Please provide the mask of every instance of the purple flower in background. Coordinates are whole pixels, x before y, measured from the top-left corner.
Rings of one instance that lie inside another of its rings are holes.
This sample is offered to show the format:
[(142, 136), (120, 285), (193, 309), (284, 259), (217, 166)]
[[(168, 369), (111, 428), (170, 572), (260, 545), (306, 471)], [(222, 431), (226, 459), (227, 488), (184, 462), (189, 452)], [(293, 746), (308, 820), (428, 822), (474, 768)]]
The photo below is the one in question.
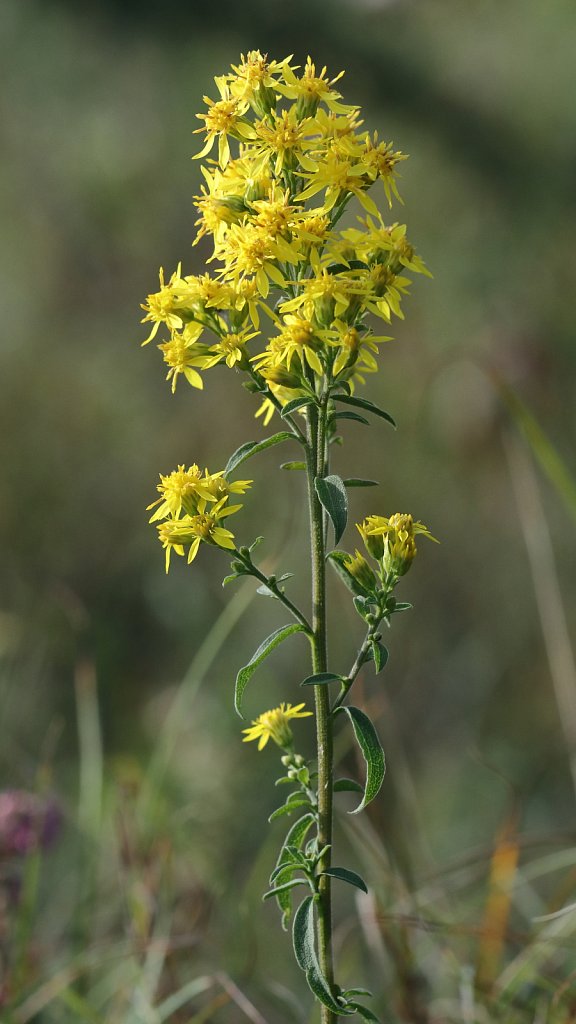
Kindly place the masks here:
[(53, 797), (42, 798), (35, 794), (20, 790), (0, 791), (0, 856), (24, 856), (38, 847), (46, 849), (55, 841), (60, 830), (62, 819), (62, 815), (59, 805)]

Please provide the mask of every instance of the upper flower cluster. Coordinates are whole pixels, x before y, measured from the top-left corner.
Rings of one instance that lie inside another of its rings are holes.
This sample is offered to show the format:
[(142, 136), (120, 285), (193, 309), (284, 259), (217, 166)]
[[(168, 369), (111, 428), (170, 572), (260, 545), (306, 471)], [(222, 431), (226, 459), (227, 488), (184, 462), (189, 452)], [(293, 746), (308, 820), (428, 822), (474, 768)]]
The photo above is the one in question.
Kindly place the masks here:
[[(181, 374), (193, 387), (202, 388), (202, 372), (221, 362), (246, 372), (272, 409), (299, 393), (317, 393), (319, 387), (350, 386), (377, 368), (378, 345), (388, 337), (375, 334), (369, 322), (369, 313), (389, 324), (392, 315), (402, 316), (401, 302), (409, 287), (409, 273), (428, 273), (399, 223), (386, 226), (369, 191), (380, 180), (389, 205), (397, 194), (396, 170), (406, 156), (364, 129), (358, 106), (345, 104), (335, 86), (341, 75), (331, 78), (308, 58), (304, 69), (291, 65), (291, 58), (272, 62), (258, 51), (251, 51), (228, 74), (215, 78), (219, 99), (205, 98), (207, 111), (199, 116), (204, 144), (197, 156), (209, 158), (202, 168), (204, 183), (194, 202), (198, 211), (196, 242), (206, 236), (212, 239), (214, 274), (183, 276), (180, 265), (166, 284), (161, 271), (160, 290), (146, 298), (144, 321), (152, 324), (148, 342), (164, 324), (170, 336), (160, 344), (173, 388)], [(357, 227), (337, 228), (345, 208), (355, 198), (364, 210)], [(273, 323), (272, 336), (258, 345), (262, 309)]]

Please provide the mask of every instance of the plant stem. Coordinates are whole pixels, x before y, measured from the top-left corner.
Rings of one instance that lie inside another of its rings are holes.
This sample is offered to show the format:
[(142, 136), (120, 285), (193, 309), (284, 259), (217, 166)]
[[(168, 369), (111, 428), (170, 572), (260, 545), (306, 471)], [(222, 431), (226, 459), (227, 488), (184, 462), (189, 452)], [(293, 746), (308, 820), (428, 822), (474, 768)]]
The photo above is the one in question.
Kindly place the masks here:
[[(312, 627), (312, 665), (314, 673), (326, 672), (327, 667), (325, 540), (324, 511), (316, 493), (315, 476), (324, 476), (326, 471), (326, 433), (327, 401), (323, 400), (318, 409), (308, 409), (309, 443), (307, 454), (307, 467), (312, 563)], [(318, 848), (330, 847), (332, 842), (333, 790), (333, 741), (328, 687), (320, 685), (314, 688), (316, 717), (318, 768)], [(331, 988), (333, 984), (333, 972), (330, 876), (320, 875), (319, 898), (317, 909), (318, 956), (321, 969)], [(321, 1005), (321, 1024), (334, 1024), (335, 1017), (331, 1009)], [(331, 850), (327, 849), (318, 865), (318, 873), (324, 871), (330, 866)]]
[(307, 633), (312, 635), (313, 629), (304, 615), (298, 608), (273, 581), (254, 564), (250, 556), (246, 557), (238, 550), (234, 549), (233, 553), (235, 557), (245, 565), (249, 574), (257, 579), (267, 587), (274, 595), (292, 614), (297, 621), (304, 626)]

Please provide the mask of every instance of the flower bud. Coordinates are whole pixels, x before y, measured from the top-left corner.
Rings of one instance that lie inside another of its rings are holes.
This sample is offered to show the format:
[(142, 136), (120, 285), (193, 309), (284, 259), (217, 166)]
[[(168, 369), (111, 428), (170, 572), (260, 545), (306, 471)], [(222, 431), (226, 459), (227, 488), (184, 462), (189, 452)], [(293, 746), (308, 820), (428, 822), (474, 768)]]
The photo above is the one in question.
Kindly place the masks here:
[(371, 527), (370, 520), (366, 519), (362, 524), (357, 524), (357, 528), (361, 535), (366, 549), (371, 556), (379, 562), (384, 555), (384, 540), (382, 535), (377, 534), (375, 535), (369, 532)]
[(383, 567), (385, 572), (400, 576), (404, 575), (409, 569), (417, 551), (414, 536), (414, 523), (411, 515), (396, 513), (388, 519), (389, 528), (385, 536), (385, 549), (383, 559)]
[(295, 374), (286, 370), (281, 367), (275, 366), (262, 371), (262, 375), (268, 381), (274, 384), (291, 389), (297, 388), (301, 386), (302, 382), (301, 378)]
[(377, 585), (377, 577), (363, 555), (356, 549), (354, 557), (350, 556), (348, 560), (344, 563), (347, 570), (357, 581), (362, 587), (372, 593)]

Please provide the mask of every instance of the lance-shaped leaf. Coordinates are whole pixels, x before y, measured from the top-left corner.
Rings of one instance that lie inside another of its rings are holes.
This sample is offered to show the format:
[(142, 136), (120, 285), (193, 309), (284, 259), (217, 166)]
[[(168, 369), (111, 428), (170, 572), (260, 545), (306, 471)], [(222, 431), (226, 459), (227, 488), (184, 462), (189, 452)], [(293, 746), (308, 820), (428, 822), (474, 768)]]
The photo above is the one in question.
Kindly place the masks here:
[(334, 394), (334, 400), (342, 403), (360, 408), (377, 416), (384, 419), (396, 428), (396, 423), (392, 416), (380, 408), (369, 400), (350, 395), (342, 394)]
[(298, 397), (291, 400), (284, 405), (281, 411), (281, 416), (285, 418), (300, 409), (312, 404), (316, 404), (316, 400), (314, 398), (306, 396)]
[(378, 481), (370, 479), (358, 478), (348, 478), (343, 480), (344, 485), (349, 488), (356, 487), (366, 487), (379, 486)]
[(333, 787), (333, 792), (358, 792), (363, 793), (363, 786), (356, 781), (348, 778), (342, 778), (335, 781)]
[(311, 803), (302, 793), (296, 793), (290, 795), (285, 803), (275, 810), (268, 818), (269, 823), (271, 823), (278, 818), (287, 814), (289, 814), (300, 808), (311, 808)]
[[(293, 824), (287, 834), (283, 845), (280, 851), (276, 866), (270, 878), (270, 883), (284, 881), (289, 877), (294, 867), (292, 856), (289, 852), (289, 848), (299, 848), (316, 818), (311, 812), (303, 816)], [(291, 914), (291, 891), (287, 890), (276, 894), (277, 903), (282, 913), (281, 923), (285, 931)], [(287, 868), (286, 873), (279, 871), (282, 867)]]
[(273, 888), (263, 894), (262, 899), (264, 901), (276, 896), (280, 893), (285, 893), (290, 891), (297, 886), (309, 884), (306, 879), (300, 878), (296, 878), (283, 883), (275, 888)]
[(240, 446), (229, 459), (223, 475), (227, 476), (243, 462), (254, 455), (271, 447), (279, 444), (287, 440), (295, 439), (295, 435), (291, 432), (287, 431), (282, 431), (268, 438), (255, 442), (248, 442)]
[(360, 875), (348, 869), (339, 867), (331, 867), (319, 873), (321, 874), (330, 876), (346, 882), (351, 885), (357, 887), (367, 894), (368, 890), (366, 884)]
[(356, 421), (361, 423), (365, 425), (369, 425), (369, 421), (364, 417), (356, 413), (348, 411), (343, 411), (345, 412), (336, 413), (330, 418), (330, 422), (335, 422), (344, 419)]
[(372, 641), (371, 646), (371, 652), (375, 667), (376, 675), (384, 668), (387, 663), (389, 655), (388, 649), (378, 641)]
[(302, 461), (290, 461), (281, 464), (280, 469), (287, 471), (302, 471), (306, 470), (306, 463)]
[(351, 706), (341, 706), (336, 709), (335, 714), (344, 712), (348, 715), (354, 730), (355, 735), (366, 763), (366, 779), (363, 799), (357, 808), (349, 813), (357, 813), (366, 807), (374, 798), (380, 790), (385, 774), (385, 763), (384, 754), (376, 731), (372, 723), (366, 714), (358, 708)]
[(307, 677), (299, 684), (302, 686), (311, 686), (328, 684), (335, 681), (342, 682), (344, 678), (340, 675), (329, 672), (322, 672)]
[(305, 973), (309, 987), (318, 1000), (338, 1015), (352, 1015), (355, 1011), (337, 1000), (320, 968), (315, 949), (314, 908), (314, 896), (309, 896), (304, 899), (295, 914), (293, 928), (293, 943), (295, 956), (298, 964)]
[(322, 478), (315, 478), (315, 489), (321, 503), (327, 512), (333, 524), (336, 545), (340, 539), (345, 529), (347, 523), (348, 505), (345, 486), (341, 478), (335, 474)]
[(263, 660), (286, 638), (298, 632), (306, 632), (305, 627), (298, 623), (292, 623), (279, 628), (267, 637), (260, 645), (246, 666), (240, 669), (236, 678), (234, 703), (237, 712), (242, 718), (241, 706), (245, 689), (251, 677)]

